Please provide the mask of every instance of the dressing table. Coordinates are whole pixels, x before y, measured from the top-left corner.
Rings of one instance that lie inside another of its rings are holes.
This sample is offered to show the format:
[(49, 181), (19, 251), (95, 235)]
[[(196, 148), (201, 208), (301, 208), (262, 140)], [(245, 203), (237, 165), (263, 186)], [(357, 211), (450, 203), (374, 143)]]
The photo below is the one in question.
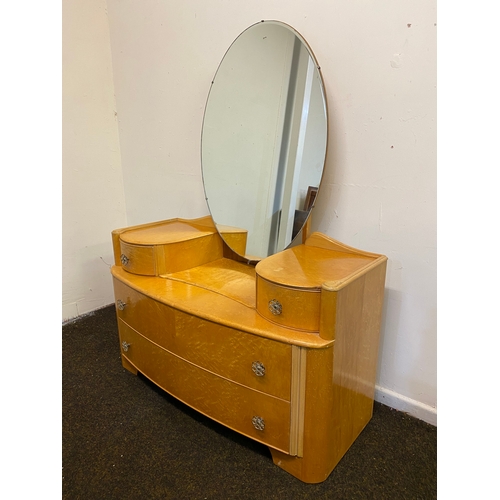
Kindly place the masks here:
[(202, 145), (202, 173), (210, 215), (196, 219), (172, 219), (115, 230), (112, 234), (114, 256), (113, 277), (122, 363), (132, 374), (142, 373), (169, 394), (216, 421), (269, 447), (274, 463), (305, 483), (324, 481), (372, 417), (373, 403), (387, 257), (352, 248), (319, 233), (308, 234), (310, 217), (292, 242), (298, 214), (304, 212), (306, 194), (319, 188), (326, 153), (327, 119), (323, 85), (317, 62), (301, 35), (284, 23), (264, 21), (245, 30), (227, 51), (212, 83), (203, 122)]

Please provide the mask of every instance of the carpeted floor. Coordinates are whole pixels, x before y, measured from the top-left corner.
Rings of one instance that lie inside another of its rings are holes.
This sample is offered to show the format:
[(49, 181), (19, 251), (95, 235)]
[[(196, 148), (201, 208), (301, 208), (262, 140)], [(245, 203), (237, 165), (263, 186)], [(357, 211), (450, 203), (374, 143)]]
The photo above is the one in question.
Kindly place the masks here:
[(266, 447), (229, 430), (197, 413), (163, 392), (142, 376), (135, 377), (122, 368), (114, 306), (109, 306), (63, 327), (63, 425), (62, 476), (63, 499), (78, 500), (228, 499), (341, 499), (432, 499), (437, 497), (437, 428), (376, 403), (372, 420), (326, 481), (316, 485), (304, 484), (274, 465)]

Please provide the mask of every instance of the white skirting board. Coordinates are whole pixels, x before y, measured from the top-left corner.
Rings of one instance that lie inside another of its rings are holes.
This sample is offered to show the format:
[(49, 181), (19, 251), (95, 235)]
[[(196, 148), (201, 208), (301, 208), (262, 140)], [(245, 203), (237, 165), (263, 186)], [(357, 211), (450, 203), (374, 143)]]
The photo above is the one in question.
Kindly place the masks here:
[(379, 402), (397, 410), (401, 411), (435, 426), (437, 426), (437, 408), (427, 405), (382, 387), (376, 385), (375, 390), (375, 401)]

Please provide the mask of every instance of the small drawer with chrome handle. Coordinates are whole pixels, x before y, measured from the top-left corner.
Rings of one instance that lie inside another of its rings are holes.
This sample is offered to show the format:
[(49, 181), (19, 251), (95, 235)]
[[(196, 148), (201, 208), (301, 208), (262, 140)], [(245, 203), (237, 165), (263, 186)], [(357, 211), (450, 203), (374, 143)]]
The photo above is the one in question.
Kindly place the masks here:
[(120, 262), (123, 269), (132, 274), (149, 275), (156, 276), (156, 262), (154, 245), (142, 245), (128, 244), (122, 241), (120, 243)]
[(285, 327), (312, 332), (319, 332), (319, 323), (321, 300), (321, 289), (305, 288), (297, 288), (281, 285), (267, 280), (261, 277), (257, 273), (256, 294), (256, 309), (259, 314), (269, 321)]
[(131, 345), (132, 344), (128, 343), (124, 340), (125, 341), (122, 341), (121, 345), (124, 352), (128, 352), (129, 348)]

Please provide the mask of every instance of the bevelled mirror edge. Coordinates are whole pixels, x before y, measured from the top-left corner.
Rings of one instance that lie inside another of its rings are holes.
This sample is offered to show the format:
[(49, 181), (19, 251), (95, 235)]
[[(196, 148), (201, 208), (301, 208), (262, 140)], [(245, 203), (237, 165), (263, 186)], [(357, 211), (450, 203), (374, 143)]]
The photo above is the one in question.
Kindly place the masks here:
[[(233, 41), (220, 62), (209, 89), (203, 118), (201, 144), (202, 176), (208, 210), (220, 234), (234, 253), (249, 262), (257, 262), (296, 243), (308, 225), (322, 183), (328, 146), (328, 110), (325, 88), (320, 66), (309, 45), (301, 34), (287, 24), (273, 20), (264, 20), (248, 27)], [(248, 233), (243, 252), (240, 244), (235, 245), (235, 236), (240, 230)]]

